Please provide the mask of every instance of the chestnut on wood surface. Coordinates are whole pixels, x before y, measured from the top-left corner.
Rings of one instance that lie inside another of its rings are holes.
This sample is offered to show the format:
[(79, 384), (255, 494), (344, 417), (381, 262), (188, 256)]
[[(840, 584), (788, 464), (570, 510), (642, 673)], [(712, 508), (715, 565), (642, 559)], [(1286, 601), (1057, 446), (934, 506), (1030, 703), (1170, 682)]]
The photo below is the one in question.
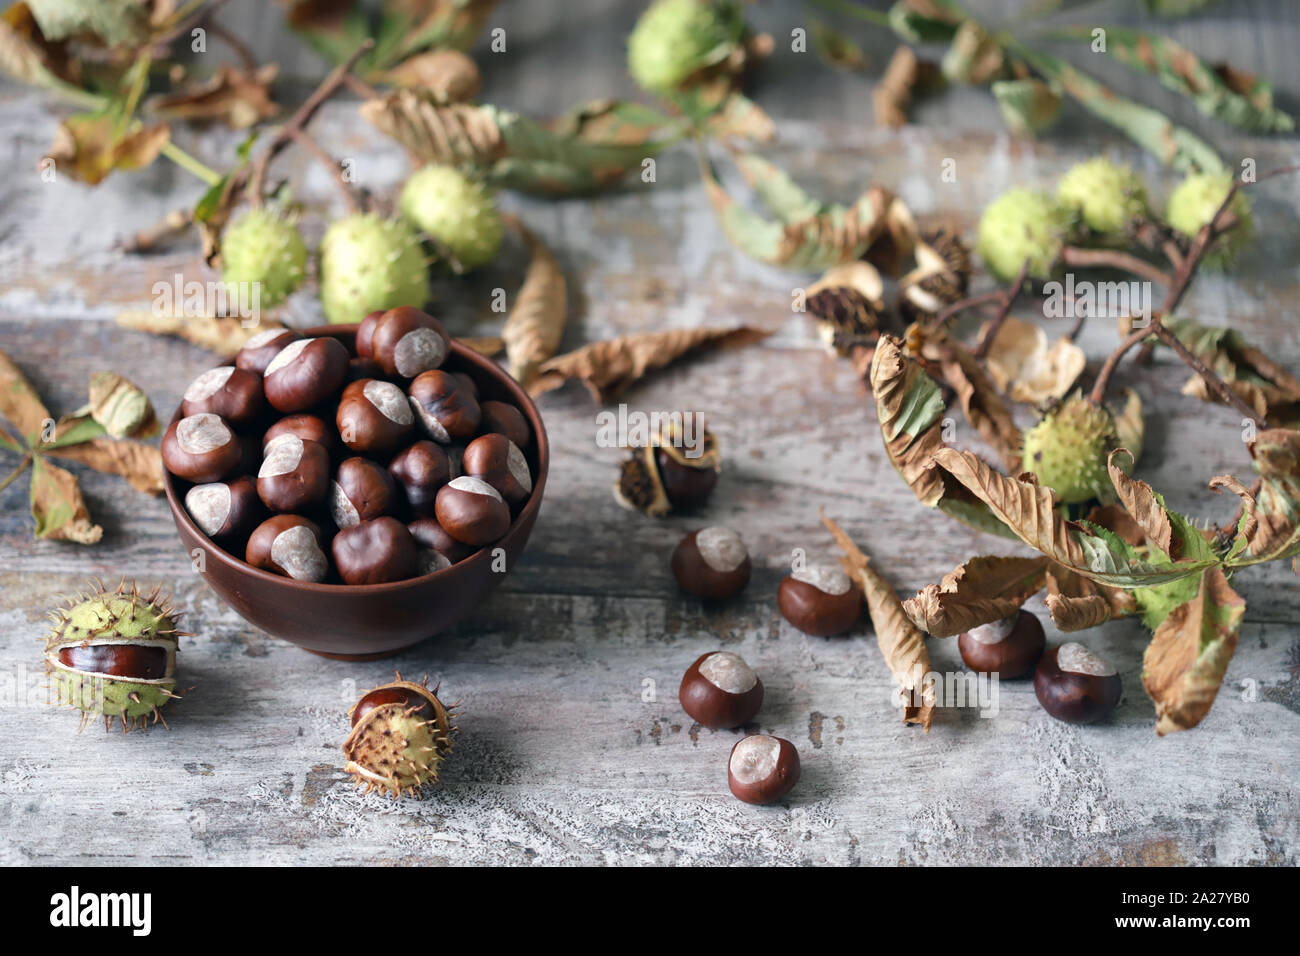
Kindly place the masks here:
[(478, 437), (466, 447), (462, 460), (462, 467), (465, 474), (482, 479), (494, 487), (511, 506), (521, 505), (532, 492), (532, 479), (527, 461), (517, 445), (503, 435), (494, 433)]
[(353, 456), (341, 462), (330, 488), (330, 514), (338, 528), (342, 529), (391, 513), (396, 503), (396, 489), (394, 481), (387, 471), (371, 460)]
[(321, 445), (313, 441), (306, 441), (293, 434), (285, 434), (272, 440), (265, 448), (263, 462), (258, 472), (257, 489), (259, 497), (270, 510), (282, 513), (301, 511), (324, 501), (329, 490), (330, 463), (328, 454)]
[(304, 440), (314, 441), (323, 446), (332, 458), (340, 452), (341, 443), (333, 423), (312, 414), (298, 413), (285, 416), (270, 426), (263, 435), (261, 445), (262, 454), (270, 441), (285, 434), (293, 434)]
[(336, 424), (343, 442), (353, 451), (362, 454), (386, 458), (407, 441), (414, 428), (414, 416), (401, 389), (389, 382), (372, 379), (364, 379), (350, 383), (344, 390), (336, 416)]
[(440, 525), (454, 538), (464, 544), (479, 547), (497, 540), (505, 534), (510, 524), (510, 511), (499, 492), (483, 480), (470, 476), (462, 476), (452, 480), (438, 492), (435, 502), (435, 515)]
[(1000, 679), (1009, 680), (1027, 676), (1032, 672), (1045, 646), (1044, 627), (1035, 615), (1022, 609), (1007, 618), (981, 625), (959, 635), (958, 646), (963, 661), (973, 670), (980, 673), (997, 673)]
[(764, 692), (762, 683), (742, 657), (732, 653), (719, 651), (703, 654), (686, 671), (679, 688), (679, 700), (686, 713), (699, 724), (710, 729), (729, 729), (741, 726), (751, 721), (760, 710)]
[(509, 403), (493, 400), (480, 402), (481, 416), (479, 429), (482, 434), (498, 433), (504, 435), (522, 450), (526, 450), (530, 446), (531, 434), (527, 420), (519, 409)]
[(655, 450), (656, 462), (665, 493), (675, 509), (686, 510), (700, 508), (706, 503), (718, 481), (719, 471), (713, 464), (698, 466), (690, 464), (689, 460), (678, 457), (670, 450), (660, 447)]
[(265, 330), (254, 335), (248, 339), (237, 354), (235, 360), (235, 367), (260, 376), (264, 375), (267, 367), (277, 354), (289, 344), (302, 338), (300, 334), (294, 330), (281, 328)]
[(678, 544), (671, 558), (671, 569), (680, 586), (689, 593), (705, 599), (724, 599), (733, 597), (745, 588), (749, 581), (752, 567), (747, 550), (742, 540), (732, 530), (719, 526), (712, 526), (689, 534)]
[(784, 618), (799, 630), (809, 635), (826, 637), (844, 634), (853, 628), (861, 618), (864, 602), (863, 594), (844, 571), (834, 565), (810, 564), (796, 570), (783, 579), (778, 589), (778, 606)]
[(264, 509), (258, 494), (255, 480), (249, 476), (241, 476), (232, 480), (194, 485), (186, 494), (184, 501), (185, 509), (195, 523), (207, 536), (220, 543), (243, 541), (264, 516)]
[(418, 570), (417, 549), (414, 539), (403, 524), (392, 517), (384, 516), (341, 529), (331, 542), (335, 565), (345, 583), (354, 585), (383, 583), (414, 577)]
[(376, 320), (369, 337), (369, 354), (361, 356), (373, 359), (387, 375), (411, 380), (424, 372), (441, 366), (450, 350), (448, 337), (441, 323), (433, 317), (414, 307), (405, 306), (388, 310)]
[(183, 415), (188, 416), (206, 412), (218, 415), (229, 424), (242, 425), (253, 421), (262, 411), (264, 400), (261, 375), (232, 366), (219, 366), (201, 374), (189, 385), (184, 393), (181, 409)]
[(269, 363), (264, 374), (263, 386), (267, 402), (278, 411), (288, 413), (303, 411), (322, 403), (337, 393), (346, 379), (350, 357), (345, 346), (335, 338), (322, 337), (307, 339), (299, 339), (286, 345)]
[(442, 444), (470, 438), (478, 431), (481, 419), (481, 410), (477, 400), (458, 378), (441, 370), (431, 370), (420, 374), (411, 384), (408, 390), (410, 405), (428, 435)]
[(1034, 674), (1035, 693), (1044, 710), (1057, 719), (1073, 723), (1092, 723), (1109, 715), (1121, 700), (1122, 684), (1117, 669), (1109, 662), (1080, 644), (1072, 642), (1047, 651), (1042, 655)]
[(797, 750), (791, 742), (785, 739), (767, 735), (756, 734), (742, 739), (732, 749), (728, 765), (728, 780), (731, 791), (740, 800), (749, 804), (762, 805), (774, 803), (788, 794), (798, 782), (801, 768)]
[(250, 536), (244, 559), (252, 566), (301, 581), (322, 582), (328, 572), (328, 561), (321, 547), (321, 530), (314, 522), (297, 515), (275, 515), (258, 526)]
[(474, 553), (475, 548), (458, 541), (446, 532), (434, 517), (423, 517), (409, 523), (407, 527), (421, 549), (434, 551), (441, 554), (452, 564), (459, 562)]
[(217, 481), (234, 471), (240, 463), (243, 450), (234, 433), (220, 417), (211, 413), (201, 413), (176, 420), (168, 427), (161, 442), (161, 454), (164, 464), (171, 473), (192, 482), (200, 483)]
[(419, 518), (433, 515), (436, 496), (441, 487), (451, 480), (451, 465), (447, 454), (441, 446), (429, 440), (420, 440), (398, 453), (389, 464), (388, 471), (401, 488), (412, 514)]

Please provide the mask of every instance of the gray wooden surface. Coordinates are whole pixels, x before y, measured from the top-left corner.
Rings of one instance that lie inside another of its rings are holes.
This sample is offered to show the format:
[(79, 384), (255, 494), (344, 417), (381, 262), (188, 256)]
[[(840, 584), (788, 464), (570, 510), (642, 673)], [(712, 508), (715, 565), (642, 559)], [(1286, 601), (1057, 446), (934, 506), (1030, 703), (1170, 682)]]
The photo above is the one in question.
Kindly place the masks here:
[[(1126, 697), (1109, 723), (1082, 729), (1052, 721), (1024, 683), (1003, 685), (998, 717), (943, 709), (928, 735), (901, 725), (870, 630), (833, 641), (799, 635), (776, 614), (775, 589), (794, 547), (827, 552), (818, 506), (840, 520), (905, 596), (970, 555), (1014, 550), (919, 507), (885, 462), (873, 418), (847, 366), (817, 349), (811, 327), (789, 316), (789, 293), (808, 278), (755, 265), (727, 247), (699, 188), (692, 154), (684, 149), (661, 159), (658, 180), (591, 201), (502, 200), (551, 242), (571, 279), (569, 346), (636, 329), (747, 321), (779, 330), (764, 346), (685, 364), (628, 394), (633, 409), (701, 408), (710, 414), (727, 459), (707, 520), (737, 528), (755, 555), (754, 581), (735, 605), (711, 611), (677, 593), (666, 564), (689, 520), (650, 521), (617, 508), (609, 492), (619, 452), (595, 446), (596, 408), (579, 388), (546, 396), (541, 406), (555, 448), (547, 499), (524, 559), (498, 592), (460, 628), (390, 662), (351, 665), (316, 658), (249, 628), (190, 573), (163, 502), (136, 495), (117, 480), (78, 470), (104, 542), (93, 548), (33, 541), (23, 482), (0, 494), (0, 863), (192, 863), (1241, 863), (1296, 864), (1300, 821), (1300, 592), (1288, 567), (1253, 568), (1233, 582), (1248, 602), (1239, 648), (1212, 713), (1197, 730), (1158, 740), (1138, 675), (1147, 633), (1129, 621), (1084, 636), (1121, 667)], [(165, 162), (92, 190), (70, 182), (42, 183), (33, 169), (56, 125), (41, 97), (0, 88), (0, 147), (10, 172), (0, 184), (0, 342), (59, 414), (80, 404), (90, 372), (109, 366), (136, 380), (168, 414), (188, 379), (213, 363), (200, 349), (115, 329), (118, 309), (147, 306), (156, 278), (204, 276), (192, 248), (128, 260), (113, 241), (199, 194), (194, 181)], [(808, 57), (777, 53), (754, 90), (781, 124), (774, 158), (828, 195), (846, 199), (872, 178), (897, 188), (919, 214), (953, 214), (970, 228), (982, 205), (1011, 183), (1048, 181), (1076, 158), (1103, 147), (1141, 166), (1158, 196), (1176, 181), (1103, 129), (1072, 115), (1070, 127), (1039, 145), (1009, 140), (981, 91), (955, 90), (921, 107), (917, 125), (893, 134), (871, 124), (868, 78), (836, 76)], [(183, 699), (169, 710), (170, 732), (77, 735), (75, 715), (45, 706), (39, 653), (44, 611), (90, 575), (164, 583), (196, 633), (181, 644)], [(497, 16), (510, 38), (506, 55), (482, 54), (489, 100), (543, 115), (590, 96), (634, 93), (622, 72), (622, 42), (637, 5), (587, 0), (578, 4), (508, 3)], [(441, 789), (420, 803), (361, 796), (341, 771), (346, 706), (393, 670), (434, 676), (463, 707), (461, 736)], [(746, 656), (769, 689), (759, 727), (794, 740), (804, 760), (804, 781), (782, 806), (755, 810), (728, 795), (725, 762), (736, 735), (695, 728), (676, 703), (677, 680), (697, 654), (722, 646)], [(1163, 353), (1153, 369), (1121, 371), (1151, 410), (1142, 474), (1187, 514), (1221, 521), (1233, 508), (1204, 485), (1217, 472), (1249, 472), (1236, 414), (1179, 396), (1187, 371)], [(1260, 242), (1230, 278), (1203, 278), (1188, 299), (1187, 314), (1233, 326), (1295, 368), (1300, 362), (1295, 180), (1256, 191)], [(1300, 89), (1296, 5), (1225, 3), (1211, 15), (1170, 27), (1188, 46), (1267, 71), (1291, 102)], [(405, 160), (340, 101), (325, 109), (317, 135), (379, 192), (401, 181)], [(518, 283), (524, 254), (514, 247), (485, 275), (438, 290), (454, 333), (492, 332), (489, 290)], [(1245, 139), (1211, 123), (1198, 124), (1228, 156), (1255, 156), (1262, 170), (1295, 156), (1296, 141)], [(277, 167), (319, 213), (338, 212), (328, 177), (295, 152)], [(291, 50), (267, 4), (231, 3), (232, 17), (264, 52)], [(801, 21), (797, 5), (761, 4), (753, 19), (779, 35)], [(235, 136), (181, 134), (197, 154), (220, 164)], [(1080, 340), (1095, 363), (1114, 345), (1115, 331), (1094, 321)], [(962, 669), (953, 642), (930, 641), (936, 670)], [(893, 41), (863, 30), (879, 70)], [(310, 293), (292, 301), (292, 321), (316, 318)], [(940, 160), (958, 159), (958, 184), (938, 183)], [(281, 57), (304, 76), (320, 68), (302, 54)]]

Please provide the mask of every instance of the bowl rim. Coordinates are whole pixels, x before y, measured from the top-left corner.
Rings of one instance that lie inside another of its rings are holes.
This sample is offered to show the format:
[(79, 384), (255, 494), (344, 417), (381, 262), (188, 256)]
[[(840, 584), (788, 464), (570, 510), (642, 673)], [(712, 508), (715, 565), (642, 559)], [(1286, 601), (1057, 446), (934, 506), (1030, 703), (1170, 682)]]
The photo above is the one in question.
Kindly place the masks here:
[[(455, 570), (467, 568), (472, 562), (489, 560), (491, 550), (516, 536), (521, 528), (532, 523), (540, 506), (549, 470), (549, 441), (541, 415), (529, 394), (508, 372), (490, 358), (451, 338), (451, 352), (461, 360), (499, 381), (528, 420), (536, 446), (538, 471), (530, 497), (512, 521), (510, 528), (500, 540), (479, 548), (473, 555), (446, 568), (427, 574), (391, 582), (355, 585), (301, 581), (257, 568), (222, 548), (195, 524), (179, 500), (173, 475), (163, 467), (163, 479), (165, 495), (174, 519), (183, 525), (187, 531), (208, 545), (207, 551), (213, 553), (218, 561), (233, 571), (259, 579), (273, 586), (278, 585), (308, 593), (336, 595), (377, 595), (396, 592), (423, 585)], [(354, 338), (360, 323), (342, 323), (290, 329), (307, 338), (321, 337)], [(168, 420), (169, 425), (181, 416), (181, 405)], [(233, 364), (233, 356), (221, 364)]]

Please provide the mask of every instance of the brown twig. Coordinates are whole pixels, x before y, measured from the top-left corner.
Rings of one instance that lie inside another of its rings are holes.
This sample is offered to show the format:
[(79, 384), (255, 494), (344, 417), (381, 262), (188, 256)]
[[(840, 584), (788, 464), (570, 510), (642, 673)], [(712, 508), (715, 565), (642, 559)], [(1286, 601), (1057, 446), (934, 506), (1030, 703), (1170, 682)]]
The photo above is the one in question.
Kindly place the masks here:
[[(1109, 380), (1125, 354), (1132, 348), (1141, 343), (1152, 334), (1149, 327), (1133, 330), (1108, 357), (1100, 371), (1089, 396), (1089, 401), (1095, 405), (1101, 405), (1104, 399), (1106, 390)], [(1158, 322), (1157, 318), (1153, 316), (1152, 323)]]
[(1025, 259), (1013, 284), (1004, 294), (997, 311), (988, 325), (972, 353), (974, 359), (982, 361), (986, 356), (1001, 327), (1007, 318), (1013, 303), (1020, 293), (1027, 278), (1029, 265), (1029, 260)]
[(349, 212), (356, 213), (361, 211), (361, 205), (356, 189), (345, 177), (341, 164), (332, 156), (308, 133), (304, 129), (294, 128), (289, 131), (295, 143), (308, 151), (324, 166), (331, 172), (345, 199)]
[(374, 46), (373, 40), (367, 38), (348, 58), (345, 62), (334, 68), (280, 130), (268, 146), (258, 157), (252, 166), (247, 183), (249, 201), (254, 207), (261, 204), (266, 174), (270, 161), (294, 139), (295, 131), (301, 131), (325, 102), (336, 92), (359, 59)]
[(949, 320), (961, 312), (971, 309), (992, 305), (1000, 305), (1004, 295), (1003, 290), (998, 289), (960, 300), (947, 306), (936, 314), (931, 324), (931, 329), (937, 329), (941, 327)]
[(248, 45), (238, 36), (217, 23), (209, 20), (205, 25), (206, 29), (229, 46), (246, 70), (251, 71), (257, 67), (257, 61)]
[(1111, 267), (1134, 274), (1168, 287), (1172, 281), (1171, 276), (1152, 264), (1136, 256), (1119, 250), (1103, 249), (1090, 249), (1066, 246), (1062, 251), (1061, 260), (1066, 265), (1088, 268), (1097, 267)]
[(380, 98), (383, 94), (377, 89), (356, 75), (349, 73), (344, 78), (344, 84), (350, 91), (364, 99), (370, 100)]
[(1156, 323), (1153, 330), (1154, 334), (1167, 345), (1187, 364), (1195, 370), (1224, 403), (1235, 408), (1254, 423), (1260, 430), (1268, 427), (1266, 420), (1260, 416), (1215, 373), (1205, 365), (1203, 361), (1186, 347), (1175, 334), (1162, 324)]

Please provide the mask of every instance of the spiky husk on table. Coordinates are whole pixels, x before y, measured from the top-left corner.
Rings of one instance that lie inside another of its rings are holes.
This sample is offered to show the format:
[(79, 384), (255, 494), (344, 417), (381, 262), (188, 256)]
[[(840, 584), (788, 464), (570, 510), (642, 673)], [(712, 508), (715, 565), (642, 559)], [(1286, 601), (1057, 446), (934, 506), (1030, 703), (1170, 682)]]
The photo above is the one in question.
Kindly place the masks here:
[(396, 680), (367, 692), (361, 700), (380, 689), (399, 689), (411, 692), (427, 701), (434, 715), (427, 719), (418, 714), (421, 707), (399, 702), (378, 705), (363, 716), (352, 729), (342, 748), (347, 760), (344, 768), (366, 791), (377, 790), (396, 798), (404, 794), (420, 795), (424, 787), (438, 783), (441, 766), (453, 749), (452, 735), (457, 729), (451, 722), (456, 705), (446, 706), (436, 697), (440, 684), (429, 690), (427, 675), (421, 683), (404, 681), (398, 672)]

